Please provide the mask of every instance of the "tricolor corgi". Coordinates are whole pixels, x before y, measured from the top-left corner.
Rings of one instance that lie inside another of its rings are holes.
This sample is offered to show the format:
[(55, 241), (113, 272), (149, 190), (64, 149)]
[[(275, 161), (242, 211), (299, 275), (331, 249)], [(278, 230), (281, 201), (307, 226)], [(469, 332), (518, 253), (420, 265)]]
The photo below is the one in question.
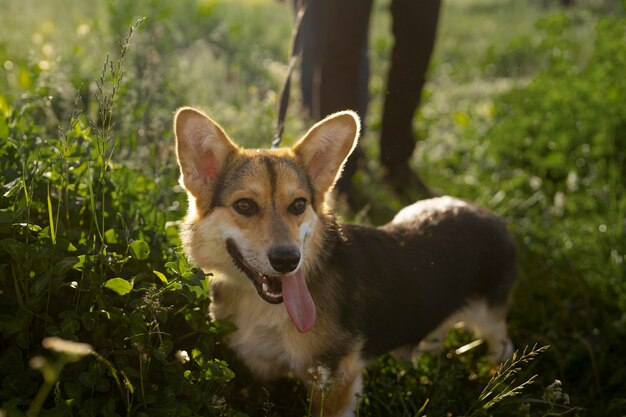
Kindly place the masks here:
[(182, 183), (189, 196), (188, 213), (180, 230), (185, 252), (195, 265), (213, 274), (210, 284), (212, 318), (230, 320), (237, 328), (226, 341), (257, 377), (268, 380), (290, 375), (313, 385), (311, 369), (328, 369), (331, 382), (321, 410), (325, 416), (353, 416), (362, 387), (362, 374), (369, 360), (388, 351), (405, 352), (434, 332), (439, 334), (460, 319), (486, 341), (494, 363), (513, 354), (505, 320), (509, 295), (516, 273), (514, 243), (503, 221), (488, 210), (455, 198), (443, 197), (420, 201), (402, 209), (389, 224), (379, 227), (339, 224), (329, 208), (330, 193), (357, 141), (360, 125), (357, 115), (349, 111), (336, 113), (314, 125), (293, 147), (273, 150), (241, 148), (234, 143), (219, 125), (197, 109), (183, 108), (176, 111), (174, 124)]

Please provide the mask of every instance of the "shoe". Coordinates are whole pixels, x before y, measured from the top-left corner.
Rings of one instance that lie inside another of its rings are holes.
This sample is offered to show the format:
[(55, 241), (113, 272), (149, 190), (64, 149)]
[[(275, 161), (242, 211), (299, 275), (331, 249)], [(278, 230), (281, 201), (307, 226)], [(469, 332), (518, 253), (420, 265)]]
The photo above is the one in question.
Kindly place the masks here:
[(404, 202), (413, 202), (419, 200), (430, 198), (436, 196), (431, 190), (422, 180), (419, 175), (410, 168), (407, 162), (403, 164), (390, 166), (384, 169), (383, 179), (392, 189), (397, 196)]

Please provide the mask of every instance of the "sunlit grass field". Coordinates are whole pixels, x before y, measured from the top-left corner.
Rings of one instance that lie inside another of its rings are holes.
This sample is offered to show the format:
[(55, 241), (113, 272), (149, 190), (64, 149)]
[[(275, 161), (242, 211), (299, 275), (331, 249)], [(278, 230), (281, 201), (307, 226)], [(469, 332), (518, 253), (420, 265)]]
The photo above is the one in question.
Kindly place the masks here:
[[(178, 181), (171, 121), (174, 109), (187, 104), (205, 109), (241, 146), (269, 147), (273, 135), (279, 91), (286, 73), (293, 16), (289, 1), (259, 0), (156, 0), (85, 2), (73, 0), (0, 0), (0, 359), (0, 416), (300, 416), (309, 414), (308, 390), (289, 379), (267, 387), (255, 380), (219, 341), (230, 324), (207, 321), (207, 275), (189, 266), (180, 250), (177, 225), (188, 203)], [(626, 416), (626, 71), (626, 3), (607, 0), (579, 0), (568, 8), (549, 0), (449, 0), (443, 6), (436, 48), (415, 129), (419, 143), (411, 164), (434, 190), (480, 203), (505, 217), (518, 245), (519, 279), (514, 290), (509, 320), (511, 337), (519, 351), (515, 360), (493, 376), (482, 345), (460, 354), (457, 350), (475, 339), (461, 329), (453, 330), (439, 355), (424, 355), (415, 365), (384, 356), (375, 362), (366, 375), (364, 395), (358, 411), (361, 416)], [(378, 162), (378, 138), (388, 56), (392, 43), (387, 0), (375, 2), (370, 40), (371, 94), (366, 135), (361, 141), (369, 161), (355, 179), (364, 206), (355, 213), (338, 207), (344, 220), (378, 225), (388, 220), (402, 204), (382, 182)], [(311, 123), (299, 106), (299, 92), (293, 88), (284, 141), (295, 141)], [(90, 344), (93, 350), (71, 352), (48, 337)]]

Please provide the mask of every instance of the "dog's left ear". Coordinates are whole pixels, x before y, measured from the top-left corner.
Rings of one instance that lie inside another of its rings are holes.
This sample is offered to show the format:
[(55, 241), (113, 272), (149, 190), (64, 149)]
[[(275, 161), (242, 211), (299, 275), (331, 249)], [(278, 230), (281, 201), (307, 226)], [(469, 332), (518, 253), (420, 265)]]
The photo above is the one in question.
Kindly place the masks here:
[(296, 143), (293, 148), (295, 154), (301, 159), (310, 178), (316, 192), (323, 193), (331, 189), (340, 175), (346, 160), (356, 146), (360, 127), (360, 122), (357, 114), (351, 111), (346, 111), (333, 114), (314, 125), (301, 140)]

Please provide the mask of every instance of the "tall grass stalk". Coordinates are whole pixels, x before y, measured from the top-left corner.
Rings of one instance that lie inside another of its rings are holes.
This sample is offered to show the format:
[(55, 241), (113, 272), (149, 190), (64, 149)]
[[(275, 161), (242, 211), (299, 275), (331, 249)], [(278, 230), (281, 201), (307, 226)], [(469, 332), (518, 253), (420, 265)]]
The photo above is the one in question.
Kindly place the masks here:
[(538, 347), (535, 344), (530, 350), (526, 346), (520, 355), (516, 350), (512, 357), (499, 366), (492, 377), (479, 396), (478, 400), (467, 415), (472, 416), (480, 415), (485, 411), (489, 410), (502, 401), (508, 399), (518, 396), (524, 389), (533, 383), (537, 375), (532, 376), (523, 382), (519, 383), (517, 379), (525, 364), (534, 361), (541, 354), (548, 350), (549, 346)]
[[(100, 243), (100, 253), (105, 254), (104, 234), (107, 209), (105, 203), (105, 192), (104, 181), (117, 145), (117, 139), (111, 146), (111, 137), (114, 124), (113, 119), (115, 107), (124, 75), (124, 62), (134, 34), (146, 18), (140, 18), (134, 24), (130, 26), (128, 32), (120, 43), (120, 58), (114, 61), (107, 55), (100, 75), (96, 82), (97, 86), (96, 98), (98, 105), (97, 121), (89, 120), (96, 133), (96, 147), (100, 164), (97, 180), (98, 193), (101, 198), (99, 202), (92, 198), (92, 204), (91, 208), (94, 222)], [(101, 203), (98, 211), (97, 203)]]
[(62, 200), (65, 208), (64, 215), (65, 224), (70, 224), (70, 205), (69, 184), (70, 166), (69, 159), (76, 143), (77, 129), (80, 125), (80, 116), (83, 112), (83, 107), (81, 104), (81, 98), (80, 93), (82, 86), (77, 89), (74, 100), (73, 108), (70, 115), (67, 129), (63, 131), (59, 128), (59, 135), (60, 141), (58, 149), (61, 160), (61, 173), (62, 177), (61, 186), (62, 188), (60, 193), (59, 206)]

